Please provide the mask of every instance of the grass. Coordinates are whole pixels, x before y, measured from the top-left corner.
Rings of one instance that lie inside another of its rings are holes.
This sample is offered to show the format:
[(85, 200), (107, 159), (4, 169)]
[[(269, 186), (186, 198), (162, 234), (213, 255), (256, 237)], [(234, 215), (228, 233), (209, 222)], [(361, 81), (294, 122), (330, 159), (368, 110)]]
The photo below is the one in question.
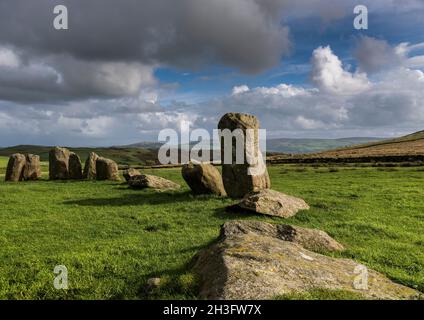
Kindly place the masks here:
[[(231, 219), (255, 219), (276, 223), (288, 223), (325, 230), (348, 249), (334, 256), (354, 259), (385, 274), (395, 281), (424, 291), (424, 188), (424, 172), (418, 168), (398, 167), (396, 171), (383, 171), (370, 167), (354, 167), (320, 168), (280, 165), (269, 167), (273, 189), (304, 198), (311, 206), (311, 210), (302, 212), (287, 220), (257, 216), (242, 216), (225, 212), (224, 207), (234, 202), (228, 199), (210, 196), (192, 196), (182, 180), (179, 169), (144, 170), (182, 184), (183, 190), (176, 192), (158, 193), (151, 191), (130, 190), (123, 184), (111, 182), (27, 182), (15, 184), (0, 182), (0, 299), (160, 299), (168, 298), (187, 299), (196, 297), (197, 281), (189, 271), (188, 264), (195, 253), (216, 239), (221, 224)], [(69, 290), (55, 290), (53, 286), (53, 270), (56, 265), (64, 265), (68, 268)], [(308, 299), (332, 297), (342, 299), (354, 298), (343, 294), (332, 295), (327, 292), (315, 292), (302, 297)], [(147, 278), (162, 277), (161, 285), (148, 295), (145, 290)], [(5, 165), (5, 159), (0, 158), (0, 167)], [(303, 298), (293, 295), (285, 298)]]

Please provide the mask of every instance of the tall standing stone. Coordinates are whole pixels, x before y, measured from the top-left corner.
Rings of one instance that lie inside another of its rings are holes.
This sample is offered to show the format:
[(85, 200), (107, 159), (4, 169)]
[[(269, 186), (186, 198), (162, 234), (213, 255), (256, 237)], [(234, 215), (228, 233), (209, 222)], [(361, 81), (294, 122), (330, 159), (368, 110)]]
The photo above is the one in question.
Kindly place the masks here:
[(62, 180), (69, 179), (69, 162), (70, 152), (67, 148), (54, 147), (49, 153), (49, 176), (50, 180)]
[(99, 157), (96, 161), (96, 179), (99, 180), (112, 180), (119, 181), (120, 179), (119, 175), (119, 171), (117, 163), (112, 160)]
[(96, 162), (99, 157), (96, 153), (92, 152), (91, 152), (88, 157), (85, 163), (83, 174), (83, 178), (86, 179), (92, 180), (96, 179)]
[[(222, 172), (223, 181), (225, 189), (228, 195), (233, 198), (243, 198), (248, 192), (257, 191), (270, 188), (271, 184), (264, 160), (259, 148), (259, 121), (255, 116), (241, 113), (227, 113), (219, 121), (218, 127), (221, 131), (227, 129), (233, 133), (242, 132), (241, 138), (244, 143), (240, 144), (243, 150), (237, 150), (237, 138), (230, 137), (226, 139), (221, 134), (221, 150)], [(237, 156), (236, 158), (237, 151), (243, 154), (244, 163), (236, 164)], [(230, 154), (232, 160), (228, 163), (224, 162), (226, 148)], [(252, 148), (247, 148), (247, 137), (251, 137), (251, 144)], [(249, 130), (253, 135), (246, 135), (247, 129), (253, 129)], [(248, 158), (254, 160), (249, 163)]]
[(69, 178), (72, 179), (76, 180), (80, 180), (83, 178), (81, 161), (80, 158), (76, 153), (72, 152), (71, 151), (69, 158)]
[(36, 180), (40, 179), (42, 175), (41, 170), (40, 162), (40, 158), (38, 155), (28, 154), (26, 156), (26, 162), (23, 171), (23, 180), (27, 181), (30, 180)]
[(6, 171), (5, 180), (5, 181), (16, 182), (21, 181), (23, 178), (23, 172), (26, 161), (26, 157), (22, 154), (13, 154), (9, 159)]

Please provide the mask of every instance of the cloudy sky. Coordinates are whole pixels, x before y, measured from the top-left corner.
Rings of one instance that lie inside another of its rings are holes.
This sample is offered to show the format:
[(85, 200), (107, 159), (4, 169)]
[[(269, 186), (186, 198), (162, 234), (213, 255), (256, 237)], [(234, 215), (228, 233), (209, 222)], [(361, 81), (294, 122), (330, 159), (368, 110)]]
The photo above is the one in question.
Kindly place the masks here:
[[(222, 114), (231, 111), (252, 113), (258, 116), (269, 137), (307, 137), (328, 138), (362, 136), (390, 137), (424, 129), (424, 0), (186, 0), (0, 0), (0, 145), (33, 144), (79, 146), (97, 146), (120, 145), (143, 141), (156, 141), (160, 129), (177, 128), (183, 122), (189, 122), (193, 128), (213, 129)], [(369, 10), (369, 30), (355, 30), (353, 8), (358, 4), (365, 4)], [(55, 30), (53, 8), (60, 4), (68, 6), (69, 30)]]

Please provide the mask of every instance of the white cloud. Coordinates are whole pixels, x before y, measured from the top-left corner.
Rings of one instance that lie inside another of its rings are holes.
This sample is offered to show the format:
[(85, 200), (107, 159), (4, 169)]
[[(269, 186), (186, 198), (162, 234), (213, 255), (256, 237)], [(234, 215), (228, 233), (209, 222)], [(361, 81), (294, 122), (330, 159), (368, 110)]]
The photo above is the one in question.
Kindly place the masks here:
[(353, 94), (361, 92), (369, 88), (369, 82), (365, 73), (351, 73), (343, 69), (342, 63), (338, 57), (334, 54), (329, 46), (325, 47), (320, 47), (314, 50), (312, 58), (312, 75), (311, 75), (313, 83), (320, 89), (326, 92), (345, 95), (348, 94)]
[(246, 85), (243, 85), (239, 86), (235, 86), (232, 91), (232, 95), (237, 95), (242, 93), (247, 92), (250, 90), (248, 86)]
[(19, 66), (20, 64), (20, 59), (18, 55), (11, 49), (6, 47), (0, 46), (0, 67), (4, 67), (15, 68)]

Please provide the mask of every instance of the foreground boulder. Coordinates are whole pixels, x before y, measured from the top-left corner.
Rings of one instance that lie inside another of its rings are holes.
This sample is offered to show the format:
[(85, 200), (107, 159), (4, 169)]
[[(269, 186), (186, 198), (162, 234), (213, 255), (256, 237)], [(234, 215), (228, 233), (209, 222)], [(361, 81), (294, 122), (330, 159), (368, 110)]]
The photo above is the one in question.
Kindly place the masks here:
[(193, 192), (195, 194), (213, 194), (221, 196), (225, 196), (226, 194), (221, 175), (220, 173), (213, 165), (204, 163), (198, 164), (189, 163), (182, 167), (182, 176)]
[(247, 194), (237, 205), (229, 207), (229, 210), (233, 209), (246, 210), (261, 214), (288, 218), (294, 216), (299, 210), (306, 210), (310, 208), (308, 204), (302, 199), (287, 195), (283, 193), (268, 189), (259, 191), (255, 191)]
[(151, 188), (157, 190), (172, 190), (179, 189), (180, 187), (181, 186), (169, 180), (159, 177), (151, 175), (139, 175), (131, 178), (128, 182), (129, 186), (132, 188), (136, 189), (140, 189)]
[(67, 148), (55, 147), (49, 153), (49, 176), (50, 180), (64, 180), (69, 179), (69, 162), (70, 152)]
[(80, 180), (83, 178), (82, 167), (80, 158), (76, 153), (72, 152), (71, 151), (69, 158), (69, 178), (72, 179), (76, 180)]
[[(240, 151), (244, 156), (244, 163), (236, 164), (237, 144), (237, 139), (232, 139), (231, 135), (225, 139), (225, 134), (221, 136), (221, 152), (222, 172), (223, 184), (228, 195), (233, 198), (241, 198), (249, 192), (270, 188), (271, 185), (270, 180), (262, 154), (259, 147), (259, 121), (255, 116), (246, 114), (236, 113), (227, 113), (219, 120), (218, 129), (223, 130), (224, 134), (226, 128), (232, 132), (236, 130), (243, 133), (242, 141), (245, 142), (239, 147), (244, 149)], [(248, 135), (246, 133), (249, 128), (253, 135), (250, 135), (252, 148), (250, 149), (246, 148)], [(225, 155), (232, 158), (228, 164)], [(250, 165), (248, 159), (251, 158)]]
[(10, 156), (7, 167), (5, 177), (5, 181), (12, 182), (17, 182), (22, 180), (23, 178), (23, 173), (24, 167), (26, 163), (26, 159), (25, 155), (17, 153)]
[(125, 171), (123, 174), (124, 177), (127, 182), (133, 177), (139, 175), (141, 175), (140, 171), (136, 169), (132, 168), (130, 168), (126, 170)]
[(110, 180), (119, 181), (120, 179), (119, 175), (119, 171), (117, 163), (110, 159), (108, 159), (100, 157), (96, 161), (96, 179), (99, 180)]
[(24, 181), (32, 180), (36, 180), (40, 179), (42, 175), (41, 170), (40, 162), (40, 158), (38, 155), (28, 154), (24, 157), (26, 158), (25, 165), (23, 171), (22, 177)]
[(96, 179), (96, 162), (99, 157), (96, 153), (92, 152), (91, 152), (86, 160), (83, 173), (83, 178), (86, 179), (92, 180)]
[[(368, 269), (352, 260), (334, 258), (316, 253), (306, 248), (315, 240), (307, 238), (317, 236), (314, 232), (303, 233), (304, 239), (288, 237), (283, 227), (283, 236), (278, 232), (274, 233), (273, 229), (268, 226), (252, 225), (244, 226), (244, 222), (227, 222), (222, 228), (220, 241), (201, 251), (193, 260), (193, 271), (200, 277), (200, 297), (207, 299), (273, 299), (278, 296), (288, 294), (303, 294), (315, 289), (340, 290), (360, 294), (366, 299), (414, 299), (419, 297), (419, 293), (412, 289), (395, 283), (376, 271)], [(367, 279), (357, 275), (365, 269)], [(326, 240), (320, 239), (320, 246), (325, 245)], [(263, 231), (271, 229), (271, 232)]]
[(306, 249), (316, 252), (334, 251), (340, 251), (344, 250), (343, 245), (339, 243), (328, 235), (326, 232), (316, 229), (305, 228), (301, 227), (284, 224), (274, 224), (250, 220), (243, 220), (241, 221), (232, 221), (225, 223), (221, 229), (220, 239), (223, 239), (228, 237), (246, 234), (253, 233), (299, 244)]

